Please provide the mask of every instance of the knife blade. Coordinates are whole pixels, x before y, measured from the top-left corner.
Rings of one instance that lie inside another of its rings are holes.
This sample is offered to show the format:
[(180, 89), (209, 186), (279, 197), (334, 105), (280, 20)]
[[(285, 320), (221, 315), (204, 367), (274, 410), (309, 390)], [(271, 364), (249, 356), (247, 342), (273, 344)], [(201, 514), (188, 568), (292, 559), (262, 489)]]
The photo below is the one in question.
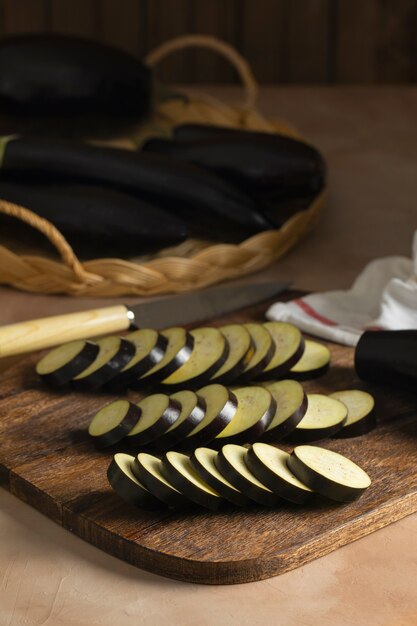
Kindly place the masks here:
[(132, 327), (149, 327), (157, 329), (194, 322), (198, 322), (217, 317), (238, 309), (267, 300), (283, 291), (289, 286), (289, 282), (265, 282), (239, 285), (213, 287), (208, 289), (162, 299), (148, 301), (133, 305), (121, 305), (43, 318), (0, 327), (0, 358), (42, 349), (80, 339), (86, 339), (105, 334), (122, 332)]

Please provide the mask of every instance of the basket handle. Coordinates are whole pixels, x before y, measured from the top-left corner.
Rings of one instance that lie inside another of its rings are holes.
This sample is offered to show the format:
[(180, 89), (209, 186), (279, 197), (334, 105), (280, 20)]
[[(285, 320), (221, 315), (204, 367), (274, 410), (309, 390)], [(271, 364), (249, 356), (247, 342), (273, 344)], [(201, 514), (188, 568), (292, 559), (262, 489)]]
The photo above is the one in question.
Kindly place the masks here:
[(176, 51), (191, 47), (207, 48), (217, 52), (229, 60), (238, 73), (245, 89), (245, 94), (242, 106), (242, 110), (254, 110), (258, 95), (258, 86), (251, 68), (247, 61), (244, 58), (234, 47), (227, 43), (212, 36), (206, 35), (184, 35), (172, 39), (158, 46), (146, 55), (145, 59), (145, 63), (153, 68), (156, 65), (164, 58)]
[(102, 278), (85, 270), (70, 245), (57, 228), (47, 220), (39, 216), (31, 210), (7, 201), (0, 199), (0, 213), (13, 217), (27, 224), (42, 233), (58, 251), (62, 260), (80, 282), (85, 283), (100, 282)]

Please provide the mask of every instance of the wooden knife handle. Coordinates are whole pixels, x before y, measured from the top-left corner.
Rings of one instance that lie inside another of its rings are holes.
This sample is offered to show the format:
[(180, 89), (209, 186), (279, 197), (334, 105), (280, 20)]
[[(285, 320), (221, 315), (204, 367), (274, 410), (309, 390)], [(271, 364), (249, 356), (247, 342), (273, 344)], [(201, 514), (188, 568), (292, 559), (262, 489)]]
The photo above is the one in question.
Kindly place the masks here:
[(100, 335), (119, 332), (128, 329), (132, 320), (126, 306), (122, 305), (43, 318), (0, 327), (0, 357), (4, 357), (39, 350), (79, 339), (85, 339)]

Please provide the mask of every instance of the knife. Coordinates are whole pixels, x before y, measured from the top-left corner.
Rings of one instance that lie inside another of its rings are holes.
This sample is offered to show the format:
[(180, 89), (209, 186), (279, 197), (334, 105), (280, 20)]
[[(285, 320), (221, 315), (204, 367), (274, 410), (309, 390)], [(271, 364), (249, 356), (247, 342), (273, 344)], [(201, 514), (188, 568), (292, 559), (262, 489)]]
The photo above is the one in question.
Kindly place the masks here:
[(206, 320), (268, 299), (287, 289), (289, 282), (265, 282), (259, 283), (217, 287), (165, 299), (148, 301), (134, 305), (120, 305), (38, 319), (0, 327), (0, 357), (12, 356), (46, 348), (71, 341), (124, 331), (130, 328), (147, 327), (158, 329)]

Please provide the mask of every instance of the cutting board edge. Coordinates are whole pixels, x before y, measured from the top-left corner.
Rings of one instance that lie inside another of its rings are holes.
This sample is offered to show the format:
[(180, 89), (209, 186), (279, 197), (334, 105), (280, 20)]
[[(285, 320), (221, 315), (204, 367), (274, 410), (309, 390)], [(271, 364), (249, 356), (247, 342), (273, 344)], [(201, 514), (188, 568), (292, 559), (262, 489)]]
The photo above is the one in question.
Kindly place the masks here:
[(279, 553), (273, 557), (266, 560), (261, 557), (239, 561), (201, 561), (179, 557), (156, 551), (125, 538), (118, 536), (90, 521), (87, 517), (74, 514), (65, 503), (62, 508), (62, 526), (78, 537), (112, 556), (148, 572), (184, 582), (213, 585), (238, 584), (254, 582), (274, 577), (297, 568), (324, 556), (337, 549), (358, 540), (407, 516), (417, 512), (417, 490), (407, 496), (386, 503), (376, 510), (372, 510), (356, 519), (331, 531), (317, 536), (307, 544), (294, 546), (294, 550)]

